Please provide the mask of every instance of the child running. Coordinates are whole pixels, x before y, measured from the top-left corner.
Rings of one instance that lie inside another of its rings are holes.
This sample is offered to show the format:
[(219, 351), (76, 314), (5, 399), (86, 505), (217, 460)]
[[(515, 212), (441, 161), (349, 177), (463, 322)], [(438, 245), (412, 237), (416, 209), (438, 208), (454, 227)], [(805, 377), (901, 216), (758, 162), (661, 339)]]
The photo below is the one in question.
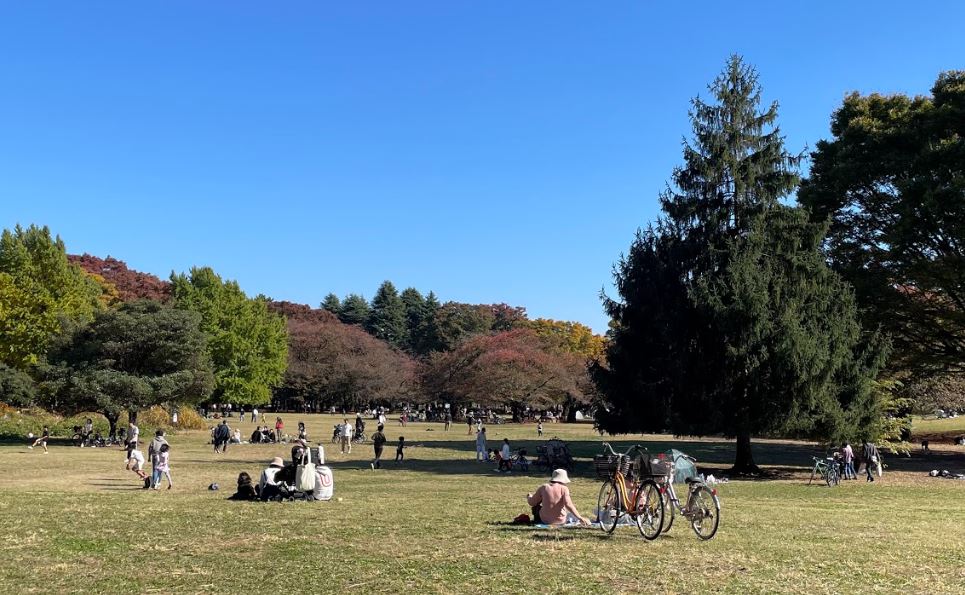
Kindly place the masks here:
[[(171, 490), (173, 484), (170, 472), (169, 459), (170, 446), (167, 444), (163, 444), (159, 451), (158, 464), (156, 470), (167, 479), (168, 484), (167, 489)], [(154, 486), (155, 491), (160, 489), (160, 479), (159, 477)]]
[(126, 467), (131, 469), (140, 479), (144, 480), (144, 489), (150, 488), (150, 478), (143, 470), (145, 459), (143, 453), (136, 449), (132, 449), (130, 452)]

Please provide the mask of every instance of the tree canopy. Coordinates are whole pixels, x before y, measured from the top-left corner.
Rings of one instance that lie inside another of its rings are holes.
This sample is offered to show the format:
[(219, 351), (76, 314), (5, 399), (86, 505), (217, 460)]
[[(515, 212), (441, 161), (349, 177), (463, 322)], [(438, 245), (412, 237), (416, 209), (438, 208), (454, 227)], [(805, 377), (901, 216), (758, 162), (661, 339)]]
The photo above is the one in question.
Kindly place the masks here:
[(283, 302), (271, 303), (272, 310), (286, 315), (289, 329), (289, 365), (278, 391), (282, 397), (320, 406), (334, 405), (348, 409), (375, 402), (390, 402), (415, 398), (415, 361), (385, 342), (373, 337), (357, 326), (342, 323), (329, 312)]
[(22, 370), (40, 361), (52, 336), (63, 330), (65, 321), (76, 320), (89, 321), (103, 305), (100, 299), (103, 292), (102, 287), (78, 267), (68, 262), (64, 244), (59, 237), (54, 238), (47, 227), (31, 226), (25, 229), (17, 225), (13, 231), (5, 230), (0, 235), (0, 362)]
[(248, 298), (235, 281), (224, 281), (210, 268), (191, 268), (190, 274), (172, 275), (171, 280), (175, 307), (200, 314), (202, 331), (208, 336), (207, 349), (214, 367), (215, 385), (211, 400), (215, 402), (256, 405), (268, 403), (271, 397), (270, 389), (281, 382), (287, 364), (287, 335), (284, 317), (269, 311), (266, 297)]
[(965, 373), (965, 71), (941, 73), (929, 97), (909, 97), (904, 95), (850, 94), (832, 117), (831, 140), (818, 142), (809, 177), (802, 185), (798, 198), (817, 222), (831, 221), (825, 248), (834, 268), (853, 284), (869, 325), (882, 325), (894, 339), (892, 368), (909, 370), (920, 377), (942, 372)]
[(206, 338), (200, 327), (202, 318), (196, 313), (172, 308), (153, 301), (144, 300), (125, 303), (118, 308), (99, 312), (93, 321), (59, 338), (52, 347), (43, 368), (45, 404), (53, 410), (70, 414), (85, 411), (101, 411), (114, 427), (120, 413), (126, 411), (135, 418), (138, 410), (163, 403), (195, 403), (207, 397), (213, 386), (211, 364), (206, 351)]
[(503, 406), (511, 408), (517, 419), (526, 407), (543, 408), (562, 404), (568, 398), (582, 398), (586, 368), (585, 361), (580, 356), (561, 352), (530, 329), (517, 329), (489, 335), (481, 335), (468, 339), (451, 351), (431, 354), (423, 372), (424, 387), (430, 397), (454, 403), (474, 403), (487, 407)]
[(823, 226), (811, 223), (804, 212), (781, 203), (797, 185), (796, 169), (801, 157), (787, 153), (776, 124), (777, 104), (759, 111), (761, 93), (756, 72), (736, 56), (710, 87), (713, 104), (695, 98), (691, 112), (694, 136), (684, 145), (684, 165), (673, 172), (673, 183), (660, 198), (664, 215), (656, 226), (638, 234), (628, 254), (613, 271), (620, 300), (603, 300), (614, 322), (607, 351), (607, 365), (595, 365), (595, 376), (605, 399), (597, 416), (602, 427), (613, 432), (670, 430), (686, 434), (719, 433), (737, 438), (736, 472), (755, 472), (750, 437), (775, 432), (829, 438), (856, 431), (877, 414), (871, 390), (880, 348), (863, 349), (852, 293), (827, 266), (819, 250)]

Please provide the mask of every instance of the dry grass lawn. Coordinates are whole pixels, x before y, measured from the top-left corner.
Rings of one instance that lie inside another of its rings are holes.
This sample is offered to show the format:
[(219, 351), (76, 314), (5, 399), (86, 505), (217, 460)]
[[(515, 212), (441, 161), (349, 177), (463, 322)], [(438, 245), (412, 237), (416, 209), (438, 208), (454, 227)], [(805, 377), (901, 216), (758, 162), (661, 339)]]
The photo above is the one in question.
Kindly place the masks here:
[[(719, 487), (723, 507), (720, 532), (713, 540), (701, 543), (679, 519), (670, 533), (654, 542), (643, 541), (633, 528), (609, 537), (594, 529), (542, 530), (507, 525), (515, 515), (527, 511), (523, 496), (545, 480), (543, 472), (496, 474), (493, 464), (474, 463), (473, 441), (462, 424), (445, 433), (440, 424), (389, 425), (387, 454), (394, 454), (394, 442), (401, 433), (412, 444), (402, 465), (389, 461), (381, 471), (370, 470), (371, 445), (356, 446), (352, 455), (341, 456), (329, 440), (336, 417), (283, 415), (289, 429), (304, 418), (311, 437), (326, 444), (340, 502), (239, 503), (226, 501), (241, 470), (256, 475), (273, 455), (290, 456), (287, 445), (236, 445), (224, 455), (214, 455), (203, 431), (170, 436), (175, 490), (143, 491), (135, 475), (125, 470), (122, 449), (82, 449), (52, 444), (48, 456), (19, 444), (0, 445), (0, 588), (4, 592), (347, 592), (548, 592), (599, 593), (627, 592), (824, 593), (965, 593), (965, 481), (931, 479), (923, 472), (934, 467), (965, 473), (965, 449), (932, 443), (933, 457), (889, 458), (885, 477), (876, 483), (846, 482), (836, 489), (806, 485), (810, 458), (821, 450), (803, 443), (763, 441), (756, 444), (757, 461), (771, 468), (779, 479), (730, 482)], [(571, 490), (582, 513), (591, 515), (599, 487), (589, 464), (602, 439), (587, 425), (546, 425), (547, 435), (566, 439), (579, 460)], [(677, 441), (664, 435), (616, 439), (620, 449), (638, 441), (654, 451), (673, 446), (692, 454), (715, 473), (729, 464), (734, 446), (721, 440)], [(505, 437), (535, 453), (535, 425), (489, 427), (491, 446)], [(219, 492), (205, 489), (213, 481), (223, 486)], [(240, 425), (248, 435), (254, 424)]]

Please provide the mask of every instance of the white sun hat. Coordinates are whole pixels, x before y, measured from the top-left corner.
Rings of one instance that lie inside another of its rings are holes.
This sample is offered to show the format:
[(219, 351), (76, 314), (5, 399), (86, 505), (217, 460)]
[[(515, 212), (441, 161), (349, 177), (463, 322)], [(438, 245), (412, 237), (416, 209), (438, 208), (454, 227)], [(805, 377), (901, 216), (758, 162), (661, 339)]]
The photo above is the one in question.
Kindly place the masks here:
[(551, 481), (553, 483), (558, 483), (567, 484), (571, 482), (565, 469), (557, 469), (552, 472)]

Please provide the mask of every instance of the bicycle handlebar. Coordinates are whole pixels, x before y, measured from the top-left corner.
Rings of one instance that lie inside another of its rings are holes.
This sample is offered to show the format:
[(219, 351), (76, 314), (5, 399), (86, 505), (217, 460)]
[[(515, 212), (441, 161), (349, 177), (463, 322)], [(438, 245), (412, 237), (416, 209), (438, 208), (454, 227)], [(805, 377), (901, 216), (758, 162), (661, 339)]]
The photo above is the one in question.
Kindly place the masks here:
[(628, 448), (625, 452), (621, 453), (614, 450), (611, 445), (607, 442), (602, 443), (606, 455), (606, 451), (615, 456), (629, 456), (629, 454), (635, 450), (645, 450), (642, 446), (638, 445), (633, 445)]

